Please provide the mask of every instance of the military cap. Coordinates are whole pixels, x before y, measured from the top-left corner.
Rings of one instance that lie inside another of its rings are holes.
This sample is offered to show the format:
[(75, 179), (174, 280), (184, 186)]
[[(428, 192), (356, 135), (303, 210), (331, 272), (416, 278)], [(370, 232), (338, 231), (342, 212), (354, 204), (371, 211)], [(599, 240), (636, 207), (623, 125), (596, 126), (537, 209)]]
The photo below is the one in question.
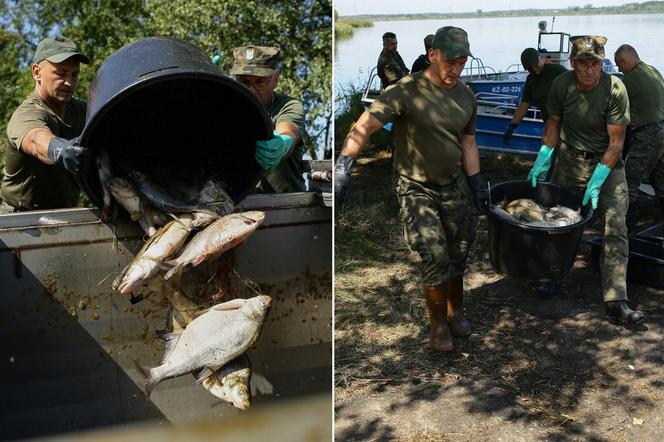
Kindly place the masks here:
[(255, 46), (250, 45), (236, 48), (233, 50), (234, 64), (230, 71), (232, 75), (270, 76), (278, 70), (280, 61), (280, 47)]
[(526, 48), (521, 54), (521, 62), (525, 71), (539, 64), (540, 58), (540, 54), (537, 49), (533, 48)]
[(432, 44), (432, 48), (441, 50), (447, 60), (451, 60), (463, 56), (472, 56), (469, 45), (467, 33), (463, 29), (451, 26), (447, 26), (438, 29), (435, 34)]
[(574, 36), (569, 39), (572, 45), (570, 57), (572, 59), (592, 59), (600, 61), (604, 60), (605, 54), (604, 46), (608, 40), (605, 36), (586, 35), (584, 36)]
[(33, 57), (33, 63), (38, 63), (44, 60), (47, 60), (53, 63), (60, 63), (71, 57), (77, 57), (79, 61), (85, 64), (89, 64), (90, 62), (89, 58), (78, 51), (77, 45), (71, 40), (60, 35), (53, 37), (48, 37), (44, 39), (38, 44)]
[(430, 47), (431, 48), (434, 37), (434, 35), (433, 34), (429, 34), (424, 38), (424, 42), (425, 48), (427, 51)]

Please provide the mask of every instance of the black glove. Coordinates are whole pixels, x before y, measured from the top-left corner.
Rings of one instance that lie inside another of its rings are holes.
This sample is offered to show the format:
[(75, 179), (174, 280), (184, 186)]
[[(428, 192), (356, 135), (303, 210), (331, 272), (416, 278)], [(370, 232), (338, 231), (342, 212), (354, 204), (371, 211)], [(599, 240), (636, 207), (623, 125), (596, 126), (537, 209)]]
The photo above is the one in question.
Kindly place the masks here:
[(518, 123), (511, 123), (507, 128), (504, 134), (503, 138), (503, 142), (505, 145), (509, 145), (511, 141), (512, 137), (512, 134), (514, 130), (518, 125)]
[(353, 158), (342, 154), (340, 154), (336, 162), (334, 170), (334, 180), (335, 202), (335, 206), (339, 206), (343, 203), (350, 186), (351, 180), (351, 171), (357, 162)]
[(473, 191), (474, 203), (476, 207), (481, 213), (486, 214), (489, 212), (489, 200), (490, 196), (487, 183), (479, 172), (471, 176), (467, 177), (467, 182), (472, 191)]
[(60, 164), (67, 171), (75, 175), (84, 175), (89, 168), (92, 161), (92, 154), (91, 150), (78, 145), (79, 137), (69, 140), (63, 138), (55, 137), (49, 142), (48, 149), (48, 157), (52, 162)]

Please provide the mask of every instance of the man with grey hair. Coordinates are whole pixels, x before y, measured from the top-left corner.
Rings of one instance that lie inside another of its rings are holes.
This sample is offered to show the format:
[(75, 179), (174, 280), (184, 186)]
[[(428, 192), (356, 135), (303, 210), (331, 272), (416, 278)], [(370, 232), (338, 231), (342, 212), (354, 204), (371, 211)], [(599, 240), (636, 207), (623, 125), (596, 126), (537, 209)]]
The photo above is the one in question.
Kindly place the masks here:
[(648, 178), (654, 189), (664, 216), (664, 80), (660, 72), (656, 68), (641, 61), (637, 52), (633, 47), (627, 44), (622, 44), (616, 51), (614, 55), (615, 63), (624, 75), (623, 81), (629, 97), (630, 107), (630, 145), (625, 166), (626, 177), (629, 190), (629, 209), (627, 215), (627, 223), (628, 231), (632, 231), (636, 225), (638, 218), (638, 197), (639, 187), (644, 178)]
[(473, 329), (463, 312), (463, 279), (468, 253), (475, 237), (476, 221), (473, 204), (482, 212), (488, 211), (488, 187), (480, 172), (479, 154), (475, 139), (477, 104), (473, 91), (458, 80), (470, 53), (466, 31), (449, 25), (437, 30), (428, 53), (432, 65), (423, 71), (408, 76), (381, 94), (356, 122), (345, 139), (335, 167), (335, 204), (341, 204), (348, 190), (355, 161), (366, 145), (370, 136), (389, 122), (393, 122), (394, 151), (393, 162), (396, 194), (401, 208), (400, 212), (406, 243), (421, 256), (421, 283), (431, 322), (429, 345), (434, 351), (445, 352), (454, 350), (452, 335), (463, 337), (470, 335)]
[[(82, 175), (87, 171), (92, 159), (91, 151), (78, 145), (78, 138), (85, 125), (86, 103), (73, 97), (77, 82), (80, 63), (90, 64), (90, 60), (80, 52), (74, 42), (62, 36), (44, 38), (35, 49), (31, 71), (35, 84), (34, 90), (14, 112), (7, 126), (7, 140), (5, 152), (5, 169), (0, 192), (4, 201), (18, 211), (63, 208), (77, 206), (80, 190), (76, 175)], [(62, 167), (53, 167), (54, 163)]]
[(597, 209), (602, 221), (603, 245), (600, 260), (601, 285), (608, 318), (628, 327), (645, 319), (641, 313), (631, 309), (627, 302), (626, 276), (628, 256), (628, 244), (625, 217), (628, 205), (627, 186), (622, 151), (626, 127), (630, 120), (629, 102), (626, 90), (621, 80), (602, 71), (607, 38), (602, 36), (584, 35), (571, 37), (572, 50), (570, 56), (573, 70), (558, 76), (553, 82), (547, 102), (549, 114), (542, 138), (543, 144), (528, 177), (534, 187), (538, 181), (543, 181), (551, 164), (551, 158), (555, 148), (559, 153), (551, 176), (550, 182), (583, 194), (582, 205), (592, 204), (593, 209)]

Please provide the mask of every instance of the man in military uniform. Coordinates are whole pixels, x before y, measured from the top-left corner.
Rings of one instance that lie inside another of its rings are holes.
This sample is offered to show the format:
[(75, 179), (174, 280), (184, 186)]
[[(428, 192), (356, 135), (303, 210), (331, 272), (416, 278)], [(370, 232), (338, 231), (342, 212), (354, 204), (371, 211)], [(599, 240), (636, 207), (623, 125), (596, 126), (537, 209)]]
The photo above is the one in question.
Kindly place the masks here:
[(409, 74), (409, 72), (402, 58), (397, 50), (397, 39), (395, 34), (391, 32), (387, 32), (382, 35), (383, 44), (383, 48), (379, 56), (377, 63), (377, 73), (381, 81), (382, 88), (385, 89), (389, 86), (399, 81), (400, 79)]
[(410, 247), (420, 254), (422, 287), (427, 302), (431, 323), (430, 345), (433, 350), (442, 352), (454, 350), (451, 335), (469, 336), (473, 328), (463, 314), (463, 277), (468, 253), (475, 236), (476, 222), (473, 203), (482, 211), (488, 210), (488, 191), (486, 183), (480, 174), (479, 156), (475, 138), (477, 103), (473, 93), (459, 78), (467, 59), (471, 55), (466, 32), (459, 28), (448, 26), (437, 30), (428, 54), (432, 64), (428, 69), (408, 76), (378, 97), (368, 110), (364, 112), (352, 128), (345, 140), (335, 167), (335, 201), (341, 204), (350, 184), (351, 171), (362, 149), (366, 146), (369, 136), (390, 121), (394, 123), (394, 146), (393, 165), (395, 173), (395, 189), (401, 207), (400, 214), (404, 228), (404, 236)]
[(256, 159), (265, 171), (258, 190), (268, 193), (299, 192), (306, 190), (303, 175), (302, 159), (305, 149), (303, 141), (304, 129), (304, 110), (301, 102), (289, 96), (275, 91), (279, 80), (280, 47), (250, 46), (236, 47), (233, 52), (234, 64), (230, 72), (241, 83), (250, 89), (265, 107), (272, 120), (274, 127), (274, 137), (270, 140), (256, 142)]
[(617, 50), (614, 56), (616, 64), (624, 75), (623, 80), (629, 97), (630, 107), (630, 114), (631, 142), (625, 166), (626, 177), (629, 190), (629, 208), (627, 216), (627, 227), (630, 232), (635, 226), (637, 221), (638, 199), (638, 189), (644, 178), (648, 178), (656, 193), (664, 214), (664, 80), (660, 72), (653, 67), (641, 61), (637, 52), (631, 45), (623, 44)]
[(72, 207), (77, 205), (80, 190), (76, 175), (83, 174), (91, 163), (91, 152), (76, 144), (85, 124), (86, 102), (73, 98), (76, 87), (80, 63), (89, 64), (89, 59), (78, 50), (74, 42), (61, 36), (42, 39), (35, 50), (31, 72), (35, 82), (35, 89), (14, 112), (7, 126), (7, 136), (5, 154), (5, 170), (0, 192), (4, 201), (18, 211)]
[(433, 34), (428, 34), (424, 39), (425, 53), (420, 55), (413, 64), (411, 69), (411, 73), (415, 73), (425, 69), (429, 67), (430, 63), (428, 56), (428, 52), (431, 47), (431, 44), (433, 40), (434, 36)]
[(553, 149), (557, 147), (558, 158), (551, 177), (552, 183), (583, 193), (582, 205), (591, 203), (593, 208), (597, 209), (603, 223), (603, 247), (600, 260), (602, 289), (608, 317), (628, 326), (643, 320), (642, 313), (632, 310), (627, 304), (626, 275), (628, 256), (628, 244), (625, 220), (628, 204), (627, 186), (622, 151), (626, 126), (629, 122), (629, 101), (624, 85), (618, 78), (602, 71), (606, 38), (602, 36), (575, 36), (570, 39), (572, 45), (571, 58), (573, 70), (557, 77), (553, 82), (547, 102), (549, 117), (546, 123), (542, 139), (543, 145), (528, 177), (534, 187), (538, 181), (544, 180), (550, 165)]
[(536, 103), (542, 114), (542, 118), (545, 122), (549, 116), (546, 107), (546, 102), (549, 90), (554, 79), (559, 75), (568, 70), (560, 64), (545, 64), (539, 52), (533, 48), (526, 48), (521, 55), (521, 61), (524, 69), (529, 72), (524, 86), (522, 99), (514, 114), (512, 119), (504, 134), (503, 140), (506, 145), (510, 144), (513, 132), (526, 114), (531, 103)]

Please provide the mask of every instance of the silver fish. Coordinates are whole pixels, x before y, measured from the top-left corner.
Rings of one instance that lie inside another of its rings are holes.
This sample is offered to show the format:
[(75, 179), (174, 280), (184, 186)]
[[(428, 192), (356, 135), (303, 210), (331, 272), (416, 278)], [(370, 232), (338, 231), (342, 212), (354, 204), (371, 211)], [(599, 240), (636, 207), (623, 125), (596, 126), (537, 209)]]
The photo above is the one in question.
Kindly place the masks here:
[(135, 185), (138, 192), (160, 210), (175, 212), (197, 212), (207, 211), (218, 216), (223, 216), (234, 211), (234, 206), (231, 198), (223, 189), (222, 185), (218, 180), (210, 179), (198, 190), (192, 198), (191, 192), (175, 192), (167, 189), (148, 177), (146, 174), (136, 170), (128, 170), (127, 175)]
[(265, 213), (260, 211), (248, 211), (250, 212), (237, 213), (222, 217), (195, 235), (185, 247), (182, 253), (178, 258), (166, 262), (166, 264), (174, 266), (163, 276), (167, 279), (189, 264), (196, 266), (205, 260), (218, 255), (240, 244), (261, 225), (265, 217)]
[(117, 176), (111, 178), (109, 181), (109, 187), (112, 194), (118, 202), (130, 215), (132, 220), (135, 221), (141, 217), (141, 200), (135, 188), (129, 181), (122, 177)]
[(180, 333), (173, 333), (164, 336), (167, 341), (167, 348), (161, 365), (151, 368), (138, 366), (148, 379), (144, 389), (148, 395), (157, 384), (163, 380), (193, 372), (198, 372), (198, 382), (202, 381), (223, 366), (244, 353), (255, 343), (272, 301), (269, 296), (261, 295), (248, 299), (237, 299), (211, 307), (208, 311), (195, 319)]
[(172, 221), (162, 228), (153, 236), (147, 241), (123, 274), (121, 282), (117, 284), (117, 288), (122, 294), (126, 294), (143, 283), (156, 274), (159, 270), (163, 261), (177, 252), (182, 247), (188, 236), (192, 219), (191, 215), (183, 214), (180, 221)]
[(203, 380), (201, 385), (213, 395), (218, 398), (231, 403), (237, 408), (244, 410), (248, 409), (251, 405), (250, 379), (252, 375), (251, 366), (249, 359), (246, 354), (237, 358), (224, 366)]
[(533, 200), (529, 199), (518, 199), (512, 201), (506, 205), (504, 211), (501, 206), (505, 203), (493, 206), (492, 211), (501, 217), (511, 221), (529, 225), (535, 227), (560, 227), (574, 224), (582, 220), (580, 213), (580, 209), (576, 210), (560, 205), (547, 208)]

